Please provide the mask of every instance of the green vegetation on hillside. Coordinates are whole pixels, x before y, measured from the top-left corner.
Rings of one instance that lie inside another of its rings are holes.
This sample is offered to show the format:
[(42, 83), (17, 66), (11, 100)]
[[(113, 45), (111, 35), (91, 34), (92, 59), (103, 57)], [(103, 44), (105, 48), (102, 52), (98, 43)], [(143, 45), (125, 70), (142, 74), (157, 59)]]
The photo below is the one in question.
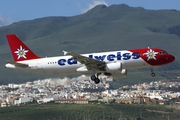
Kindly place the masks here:
[[(173, 109), (169, 109), (164, 106), (156, 106), (136, 105), (116, 104), (89, 104), (85, 105), (69, 104), (60, 104), (48, 103), (50, 104), (34, 105), (29, 105), (21, 106), (6, 108), (0, 108), (0, 119), (5, 120), (10, 120), (14, 119), (23, 120), (71, 120), (108, 120), (113, 119), (117, 120), (119, 118), (137, 118), (141, 117), (145, 119), (146, 120), (150, 120), (154, 119), (163, 120), (167, 118), (168, 116), (172, 120), (178, 119), (176, 118), (180, 117), (178, 113), (173, 113)], [(164, 115), (163, 112), (169, 112), (168, 114), (164, 113)], [(149, 112), (151, 111), (159, 111), (157, 112)]]

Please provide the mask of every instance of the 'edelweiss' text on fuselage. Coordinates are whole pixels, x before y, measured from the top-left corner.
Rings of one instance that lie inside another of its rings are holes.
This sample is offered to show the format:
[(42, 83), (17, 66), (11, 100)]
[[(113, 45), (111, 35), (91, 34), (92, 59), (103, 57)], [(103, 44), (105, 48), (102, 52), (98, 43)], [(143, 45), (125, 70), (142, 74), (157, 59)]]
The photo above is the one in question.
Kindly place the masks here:
[[(139, 53), (137, 52), (131, 53), (133, 54), (129, 53), (126, 53), (116, 52), (116, 54), (103, 55), (99, 55), (99, 56), (91, 54), (87, 56), (89, 57), (89, 58), (98, 60), (99, 61), (108, 61), (110, 62), (115, 61), (126, 60), (135, 59), (139, 59), (140, 57)], [(70, 59), (62, 59), (58, 60), (58, 64), (61, 66), (63, 66), (67, 64), (71, 65), (76, 64), (77, 64), (77, 61), (72, 58), (68, 58)]]

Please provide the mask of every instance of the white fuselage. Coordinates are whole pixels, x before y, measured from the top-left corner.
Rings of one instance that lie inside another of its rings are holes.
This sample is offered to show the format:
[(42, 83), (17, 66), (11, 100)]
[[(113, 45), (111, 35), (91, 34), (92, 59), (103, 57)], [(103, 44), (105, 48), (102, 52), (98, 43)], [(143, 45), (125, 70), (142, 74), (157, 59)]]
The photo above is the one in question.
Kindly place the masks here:
[[(11, 68), (13, 68), (22, 69), (26, 71), (39, 72), (47, 74), (62, 74), (60, 75), (71, 74), (86, 73), (90, 73), (93, 71), (78, 71), (77, 69), (81, 67), (86, 66), (72, 59), (72, 56), (58, 56), (56, 57), (50, 57), (35, 59), (31, 60), (27, 60), (18, 62), (19, 63), (26, 64), (30, 67), (26, 68), (19, 68), (12, 65)], [(107, 64), (112, 63), (116, 63), (118, 62), (122, 64), (122, 69), (125, 69), (142, 68), (151, 66), (140, 57), (141, 56), (136, 55), (129, 51), (124, 50), (122, 51), (103, 52), (99, 53), (82, 54), (80, 55), (84, 56), (101, 61), (105, 62)], [(119, 71), (112, 71), (115, 72), (121, 72)], [(8, 62), (9, 66), (11, 65)], [(8, 66), (7, 63), (6, 66)]]

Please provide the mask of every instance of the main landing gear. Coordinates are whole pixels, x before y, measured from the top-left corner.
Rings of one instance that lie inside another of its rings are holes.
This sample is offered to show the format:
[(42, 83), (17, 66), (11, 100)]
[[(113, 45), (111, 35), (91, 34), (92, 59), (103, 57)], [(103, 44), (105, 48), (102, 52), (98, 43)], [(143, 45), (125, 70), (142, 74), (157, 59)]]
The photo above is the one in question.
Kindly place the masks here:
[(93, 81), (97, 84), (101, 83), (100, 82), (100, 79), (99, 79), (97, 74), (97, 78), (96, 75), (92, 75), (91, 78), (92, 82)]
[(153, 72), (153, 68), (149, 69), (151, 70), (151, 76), (154, 77), (155, 77), (155, 73)]

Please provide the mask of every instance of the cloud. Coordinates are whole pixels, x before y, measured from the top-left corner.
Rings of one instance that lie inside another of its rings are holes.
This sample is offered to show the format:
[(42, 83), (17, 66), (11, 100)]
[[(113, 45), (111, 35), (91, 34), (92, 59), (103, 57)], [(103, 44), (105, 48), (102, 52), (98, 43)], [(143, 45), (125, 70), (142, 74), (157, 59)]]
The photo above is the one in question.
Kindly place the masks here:
[(89, 80), (89, 76), (83, 75), (80, 76), (71, 78), (65, 77), (63, 79), (57, 78), (52, 78), (42, 79), (47, 82), (47, 80), (49, 84), (54, 85), (66, 85), (73, 81), (80, 81)]
[(10, 19), (1, 15), (0, 16), (0, 27), (11, 24), (12, 22)]
[(82, 13), (84, 13), (96, 6), (98, 5), (102, 5), (103, 4), (107, 6), (109, 5), (104, 1), (106, 0), (92, 0), (92, 3), (89, 3), (87, 8), (81, 10)]

